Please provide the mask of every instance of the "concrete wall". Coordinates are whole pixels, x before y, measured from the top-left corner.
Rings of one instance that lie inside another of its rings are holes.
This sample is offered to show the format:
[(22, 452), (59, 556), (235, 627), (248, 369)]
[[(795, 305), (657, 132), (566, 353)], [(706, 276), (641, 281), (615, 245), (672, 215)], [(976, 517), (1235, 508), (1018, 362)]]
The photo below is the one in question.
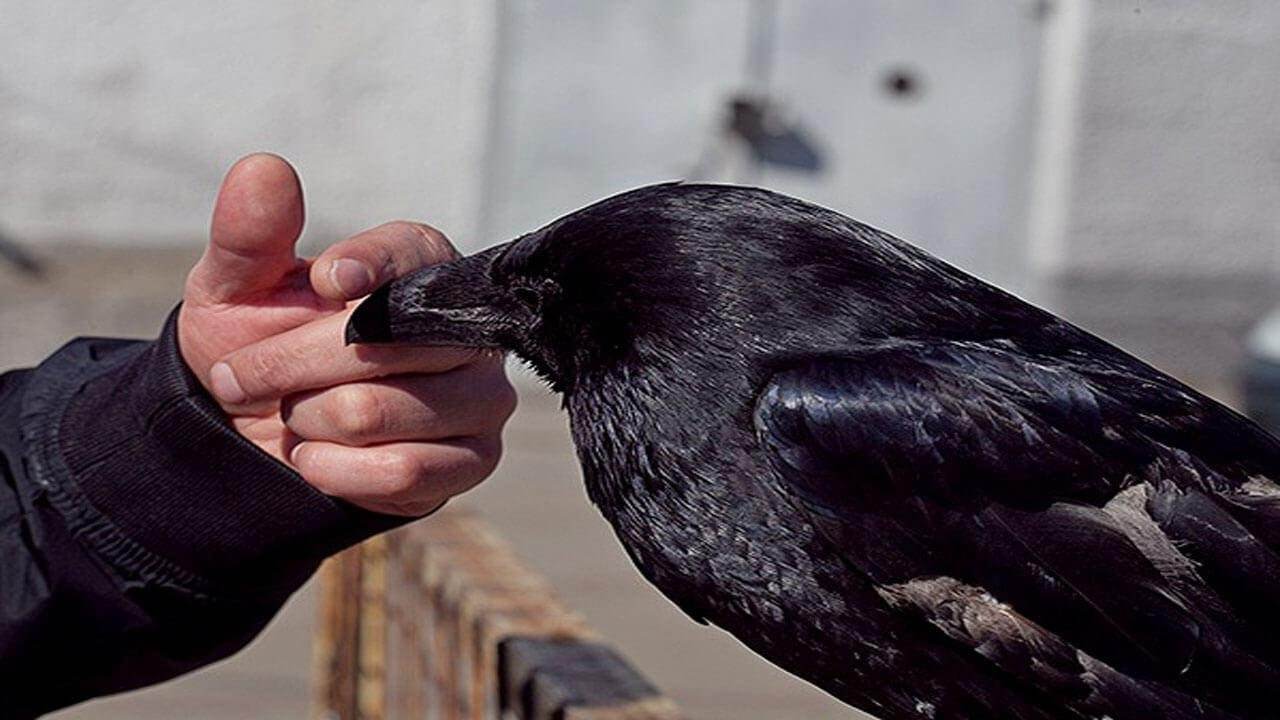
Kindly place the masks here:
[(1179, 374), (1212, 387), (1231, 382), (1247, 327), (1276, 302), (1277, 232), (1280, 227), (1280, 141), (1275, 122), (1280, 106), (1280, 5), (1262, 0), (1219, 3), (1146, 2), (1122, 3), (1082, 0), (1058, 0), (1047, 54), (1035, 209), (1030, 235), (1035, 268), (1053, 305), (1071, 318)]
[(478, 210), (497, 5), (471, 0), (395, 0), (380, 3), (224, 1), (86, 3), (66, 0), (32, 3), (0, 0), (0, 230), (24, 242), (39, 244), (78, 240), (116, 245), (198, 241), (207, 223), (213, 192), (227, 165), (249, 150), (270, 149), (287, 155), (301, 168), (309, 195), (312, 236), (321, 242), (393, 217), (426, 217), (455, 235), (470, 236)]
[(505, 3), (499, 49), (500, 85), (496, 88), (484, 236), (491, 243), (525, 232), (593, 200), (646, 183), (686, 177), (716, 133), (723, 95), (740, 81), (746, 42), (748, 3), (740, 0), (710, 0), (694, 3), (665, 0), (649, 3), (515, 0)]
[[(1021, 279), (1024, 212), (1035, 105), (1041, 24), (1034, 2), (976, 3), (954, 0), (923, 5), (881, 0), (840, 3), (817, 0), (624, 3), (626, 2), (506, 2), (504, 17), (485, 240), (495, 241), (521, 233), (595, 199), (645, 183), (681, 178), (760, 184), (824, 204), (894, 232), (972, 270), (1015, 285)], [(745, 90), (768, 93), (812, 142), (825, 161), (821, 172), (807, 173), (767, 166), (751, 172), (732, 158), (711, 162), (730, 95)], [(747, 70), (754, 12), (773, 6), (771, 70), (754, 79)], [(887, 90), (886, 79), (897, 70), (910, 72), (918, 90), (902, 97)]]
[[(1272, 122), (1280, 105), (1280, 7), (1266, 0), (1219, 3), (1016, 0), (998, 3), (789, 0), (658, 0), (642, 3), (595, 0), (398, 0), (370, 5), (329, 2), (24, 3), (0, 0), (0, 232), (35, 247), (70, 241), (114, 245), (199, 243), (220, 173), (239, 155), (258, 148), (280, 151), (300, 165), (310, 197), (312, 246), (391, 217), (417, 217), (439, 224), (466, 250), (503, 240), (597, 198), (647, 182), (691, 176), (768, 185), (828, 205), (899, 234), (968, 269), (1028, 295), (1186, 375), (1224, 379), (1235, 362), (1243, 329), (1276, 300), (1276, 226), (1280, 218), (1280, 153)], [(706, 161), (717, 145), (727, 97), (745, 88), (768, 92), (825, 157), (824, 171), (813, 174)], [(771, 70), (760, 78), (746, 72), (754, 12), (773, 6)], [(913, 76), (918, 92), (898, 97), (886, 91), (886, 77), (902, 70)]]
[[(717, 136), (728, 96), (749, 84), (745, 69), (753, 3), (742, 0), (698, 2), (395, 2), (356, 6), (337, 3), (80, 3), (58, 0), (37, 5), (0, 0), (0, 162), (0, 229), (29, 244), (71, 241), (117, 244), (190, 242), (204, 227), (213, 187), (230, 160), (252, 149), (274, 149), (299, 164), (311, 198), (312, 233), (318, 241), (394, 216), (423, 217), (442, 226), (468, 248), (503, 239), (604, 195), (651, 181), (688, 177)], [(720, 167), (706, 179), (754, 181), (808, 197), (891, 229), (973, 269), (988, 271), (1016, 245), (1034, 93), (1039, 29), (1030, 3), (975, 4), (952, 0), (925, 9), (882, 0), (852, 4), (791, 0), (778, 4), (774, 27), (776, 60), (767, 89), (786, 105), (826, 157), (826, 171), (814, 176), (768, 170), (748, 177)], [(919, 74), (922, 92), (905, 102), (884, 92), (884, 76), (898, 66)]]
[[(1222, 3), (1137, 3), (1090, 2), (1074, 32), (1085, 33), (1076, 58), (1078, 82), (1072, 155), (1067, 160), (1074, 181), (1060, 200), (1069, 210), (1060, 234), (1037, 252), (1041, 265), (1053, 271), (1105, 274), (1120, 272), (1147, 275), (1253, 274), (1273, 272), (1276, 260), (1276, 231), (1280, 226), (1280, 139), (1275, 121), (1280, 110), (1280, 5), (1262, 0)], [(1064, 0), (1064, 8), (1079, 0)]]

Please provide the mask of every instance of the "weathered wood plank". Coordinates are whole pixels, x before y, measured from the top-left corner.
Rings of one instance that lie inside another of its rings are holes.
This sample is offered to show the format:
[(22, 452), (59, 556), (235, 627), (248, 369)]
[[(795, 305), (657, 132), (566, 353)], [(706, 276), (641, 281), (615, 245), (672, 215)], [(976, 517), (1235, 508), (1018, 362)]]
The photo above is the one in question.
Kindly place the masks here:
[(360, 587), (363, 547), (357, 546), (331, 558), (322, 565), (320, 583), (321, 593), (319, 619), (313, 641), (313, 676), (315, 680), (311, 705), (311, 717), (315, 720), (355, 720), (357, 713), (357, 681), (359, 670)]
[(611, 648), (601, 643), (572, 639), (554, 639), (530, 637), (511, 637), (500, 642), (499, 663), (504, 708), (523, 720), (559, 720), (570, 716), (584, 720), (604, 720), (677, 718), (675, 706), (663, 698), (657, 689)]
[(536, 720), (677, 720), (678, 710), (620, 656), (603, 643), (578, 615), (568, 610), (545, 579), (523, 564), (500, 535), (473, 513), (451, 508), (344, 553), (324, 567), (321, 622), (316, 641), (316, 720), (399, 720), (403, 719), (490, 720), (511, 716)]
[(363, 543), (360, 603), (359, 669), (357, 685), (358, 720), (384, 720), (386, 716), (386, 703), (387, 619), (386, 614), (388, 549), (389, 543), (387, 535), (370, 538)]

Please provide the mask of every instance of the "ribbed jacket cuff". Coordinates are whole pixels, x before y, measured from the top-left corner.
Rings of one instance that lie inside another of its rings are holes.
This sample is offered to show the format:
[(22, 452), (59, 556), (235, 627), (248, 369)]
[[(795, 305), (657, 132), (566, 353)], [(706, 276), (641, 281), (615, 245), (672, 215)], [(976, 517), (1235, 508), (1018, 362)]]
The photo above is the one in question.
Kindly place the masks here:
[(275, 587), (287, 591), (302, 582), (325, 556), (408, 520), (368, 512), (314, 490), (293, 470), (263, 452), (237, 433), (185, 364), (178, 349), (176, 308), (158, 339), (150, 343), (95, 339), (74, 340), (37, 368), (27, 387), (22, 424), (36, 478), (80, 540), (125, 577), (215, 595)]

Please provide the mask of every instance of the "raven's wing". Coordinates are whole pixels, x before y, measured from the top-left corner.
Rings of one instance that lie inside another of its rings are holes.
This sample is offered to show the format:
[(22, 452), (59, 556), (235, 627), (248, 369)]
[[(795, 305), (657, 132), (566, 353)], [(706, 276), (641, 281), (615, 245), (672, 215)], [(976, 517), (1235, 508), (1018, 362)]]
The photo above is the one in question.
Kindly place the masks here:
[[(1203, 700), (1249, 718), (1277, 714), (1269, 691), (1280, 686), (1280, 561), (1278, 550), (1280, 487), (1258, 473), (1259, 454), (1274, 453), (1274, 441), (1241, 418), (1136, 362), (1111, 366), (1031, 357), (1011, 344), (904, 343), (855, 356), (804, 360), (775, 374), (758, 399), (754, 422), (786, 494), (801, 506), (853, 569), (875, 581), (888, 605), (919, 616), (1016, 676), (1118, 718), (1160, 710), (1153, 699), (1191, 711)], [(1227, 445), (1254, 457), (1223, 457)]]

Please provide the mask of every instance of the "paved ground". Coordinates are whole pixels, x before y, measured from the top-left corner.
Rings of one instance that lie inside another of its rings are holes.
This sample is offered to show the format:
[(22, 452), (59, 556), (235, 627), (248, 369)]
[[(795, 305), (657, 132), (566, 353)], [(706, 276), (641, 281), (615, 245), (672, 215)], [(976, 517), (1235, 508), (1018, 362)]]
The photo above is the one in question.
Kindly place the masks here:
[[(550, 577), (566, 599), (694, 717), (705, 720), (851, 718), (859, 715), (760, 660), (722, 632), (696, 625), (648, 586), (632, 568), (604, 522), (587, 502), (562, 417), (553, 399), (528, 380), (521, 383), (524, 400), (507, 433), (508, 454), (495, 476), (466, 500), (484, 512), (532, 565)], [(178, 295), (184, 273), (197, 251), (124, 252), (84, 249), (63, 251), (53, 259), (44, 280), (25, 279), (0, 264), (0, 367), (15, 367), (38, 361), (70, 337), (86, 334), (147, 336), (153, 334)], [(158, 687), (83, 705), (51, 716), (60, 720), (218, 720), (303, 718), (307, 708), (310, 632), (314, 610), (314, 594), (308, 586), (297, 594), (258, 641), (230, 660)]]

